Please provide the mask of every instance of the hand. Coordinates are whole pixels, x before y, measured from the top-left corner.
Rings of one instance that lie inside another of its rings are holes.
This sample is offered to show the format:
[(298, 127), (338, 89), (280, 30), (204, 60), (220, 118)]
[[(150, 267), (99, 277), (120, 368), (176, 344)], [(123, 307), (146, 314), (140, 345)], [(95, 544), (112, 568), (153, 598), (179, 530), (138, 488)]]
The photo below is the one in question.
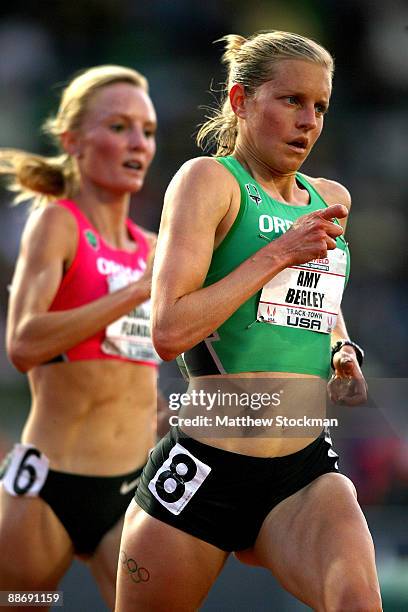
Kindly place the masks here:
[(333, 356), (334, 373), (328, 384), (328, 392), (330, 400), (334, 403), (344, 405), (353, 406), (365, 403), (367, 399), (367, 385), (358, 362), (354, 349), (351, 347), (345, 346)]
[(327, 257), (327, 250), (332, 250), (336, 248), (336, 238), (343, 234), (343, 229), (337, 224), (333, 222), (333, 218), (343, 218), (347, 216), (348, 212), (347, 208), (343, 205), (337, 204), (328, 207), (324, 209), (312, 212), (297, 219), (290, 229), (282, 236), (271, 243), (271, 248), (275, 248), (279, 247), (281, 251), (281, 255), (287, 266), (303, 264), (315, 259), (322, 259)]

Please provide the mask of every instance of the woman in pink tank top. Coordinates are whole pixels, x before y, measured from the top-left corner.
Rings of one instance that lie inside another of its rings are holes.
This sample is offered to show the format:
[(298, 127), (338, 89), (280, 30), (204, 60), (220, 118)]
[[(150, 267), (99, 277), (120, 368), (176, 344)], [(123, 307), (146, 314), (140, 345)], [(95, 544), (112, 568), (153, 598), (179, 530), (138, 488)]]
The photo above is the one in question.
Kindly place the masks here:
[(109, 65), (92, 68), (75, 77), (64, 91), (56, 117), (48, 120), (45, 127), (60, 148), (60, 155), (50, 158), (13, 150), (0, 151), (0, 173), (11, 175), (22, 199), (35, 198), (22, 238), (21, 247), (11, 288), (7, 332), (7, 349), (10, 360), (20, 372), (27, 372), (32, 396), (31, 410), (20, 441), (8, 457), (0, 487), (0, 590), (55, 590), (76, 554), (87, 560), (107, 602), (112, 608), (122, 520), (156, 434), (156, 383), (158, 358), (151, 343), (149, 326), (151, 273), (155, 236), (128, 220), (130, 195), (140, 190), (155, 152), (156, 116), (145, 77), (133, 69)]

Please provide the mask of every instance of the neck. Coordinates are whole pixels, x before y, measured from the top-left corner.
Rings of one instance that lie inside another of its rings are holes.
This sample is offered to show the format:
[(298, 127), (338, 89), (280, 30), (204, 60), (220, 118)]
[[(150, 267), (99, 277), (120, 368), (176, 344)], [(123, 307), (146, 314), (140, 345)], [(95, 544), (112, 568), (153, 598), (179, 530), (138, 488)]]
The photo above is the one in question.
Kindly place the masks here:
[(299, 187), (296, 178), (296, 170), (292, 170), (284, 172), (267, 164), (261, 159), (248, 147), (237, 141), (233, 155), (247, 171), (263, 188), (268, 193), (275, 199), (284, 203), (304, 205), (308, 203), (309, 197), (306, 191)]
[(130, 241), (127, 229), (126, 222), (129, 212), (130, 194), (118, 196), (115, 194), (109, 195), (104, 190), (103, 194), (98, 193), (94, 190), (85, 190), (81, 187), (76, 193), (73, 198), (79, 207), (105, 241), (114, 248), (125, 249), (130, 247)]

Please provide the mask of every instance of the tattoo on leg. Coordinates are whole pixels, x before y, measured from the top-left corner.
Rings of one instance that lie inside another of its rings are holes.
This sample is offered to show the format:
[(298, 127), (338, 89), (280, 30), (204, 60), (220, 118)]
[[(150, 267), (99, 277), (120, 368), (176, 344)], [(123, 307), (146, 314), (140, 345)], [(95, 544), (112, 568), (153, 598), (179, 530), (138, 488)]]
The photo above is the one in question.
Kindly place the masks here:
[(139, 566), (134, 559), (127, 556), (126, 552), (123, 549), (120, 553), (120, 561), (123, 567), (124, 571), (128, 573), (133, 582), (137, 583), (144, 582), (148, 582), (150, 578), (150, 574), (148, 570), (144, 567)]

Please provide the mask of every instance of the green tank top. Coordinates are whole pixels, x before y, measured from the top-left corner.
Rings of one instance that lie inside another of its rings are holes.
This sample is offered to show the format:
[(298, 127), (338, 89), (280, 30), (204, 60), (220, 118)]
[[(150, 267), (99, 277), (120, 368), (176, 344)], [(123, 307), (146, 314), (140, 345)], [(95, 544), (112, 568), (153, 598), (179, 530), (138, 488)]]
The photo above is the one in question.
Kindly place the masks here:
[[(256, 318), (261, 294), (261, 290), (244, 303), (209, 337), (182, 355), (188, 374), (196, 376), (255, 371), (274, 371), (316, 375), (326, 379), (330, 372), (330, 333), (322, 333), (296, 326), (300, 319), (295, 315), (291, 317), (291, 327), (270, 324)], [(270, 241), (279, 237), (301, 216), (326, 207), (326, 203), (304, 176), (297, 172), (296, 181), (309, 192), (309, 205), (299, 206), (282, 203), (269, 196), (235, 158), (229, 156), (216, 159), (230, 171), (239, 183), (241, 194), (241, 200), (239, 212), (228, 234), (214, 252), (204, 285), (209, 286), (226, 276)], [(337, 247), (347, 253), (346, 282), (349, 274), (349, 255), (346, 242), (342, 236), (337, 239)]]

